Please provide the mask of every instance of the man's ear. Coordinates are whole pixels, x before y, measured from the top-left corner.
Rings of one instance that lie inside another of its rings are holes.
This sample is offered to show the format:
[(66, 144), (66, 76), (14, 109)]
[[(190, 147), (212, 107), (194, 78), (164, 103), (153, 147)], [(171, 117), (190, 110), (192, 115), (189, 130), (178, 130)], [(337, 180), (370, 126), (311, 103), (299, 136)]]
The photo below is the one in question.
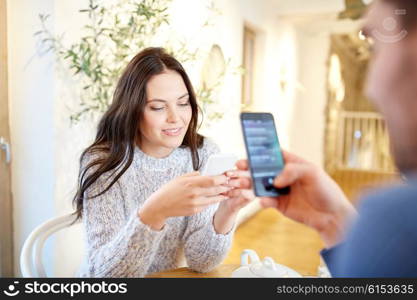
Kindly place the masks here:
[(407, 67), (408, 71), (412, 73), (408, 75), (415, 77), (415, 80), (417, 80), (417, 28), (408, 33), (407, 31), (407, 35), (404, 40), (400, 41), (400, 43), (405, 43), (402, 46), (405, 52), (404, 54), (406, 55), (407, 61), (406, 63), (411, 65)]

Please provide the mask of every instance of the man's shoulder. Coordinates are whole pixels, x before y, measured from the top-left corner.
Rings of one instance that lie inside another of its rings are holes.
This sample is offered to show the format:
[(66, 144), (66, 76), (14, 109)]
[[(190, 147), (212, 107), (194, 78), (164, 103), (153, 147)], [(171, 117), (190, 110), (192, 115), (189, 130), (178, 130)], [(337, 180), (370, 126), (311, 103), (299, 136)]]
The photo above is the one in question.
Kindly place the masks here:
[(417, 208), (417, 182), (410, 182), (410, 183), (392, 186), (379, 189), (374, 191), (362, 199), (360, 206), (365, 207), (372, 206), (385, 207), (389, 208), (402, 206), (406, 205), (410, 205)]
[[(359, 216), (347, 236), (344, 244), (340, 248), (324, 254), (332, 265), (334, 276), (353, 277), (380, 277), (415, 276), (414, 250), (417, 245), (417, 183), (408, 183), (403, 185), (393, 186), (377, 190), (363, 198), (358, 208)], [(332, 261), (332, 255), (340, 256), (337, 261)]]
[(405, 184), (379, 189), (363, 198), (360, 203), (359, 208), (359, 213), (366, 219), (370, 218), (375, 219), (395, 221), (394, 223), (401, 224), (401, 226), (408, 224), (417, 224), (417, 181)]

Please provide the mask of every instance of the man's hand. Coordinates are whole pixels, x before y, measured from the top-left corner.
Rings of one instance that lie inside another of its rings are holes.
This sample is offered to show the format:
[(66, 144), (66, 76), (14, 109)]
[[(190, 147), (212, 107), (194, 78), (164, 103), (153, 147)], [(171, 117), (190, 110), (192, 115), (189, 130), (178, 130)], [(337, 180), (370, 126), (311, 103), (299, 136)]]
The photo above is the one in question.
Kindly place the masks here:
[[(281, 188), (291, 186), (291, 192), (287, 195), (283, 195), (275, 198), (265, 197), (261, 197), (261, 203), (263, 207), (274, 207), (287, 217), (304, 224), (317, 230), (328, 248), (341, 241), (347, 226), (356, 215), (356, 211), (337, 184), (321, 169), (299, 157), (293, 154), (283, 151), (284, 159), (286, 163), (284, 169), (274, 180), (274, 187)], [(241, 160), (236, 163), (239, 170), (248, 170), (248, 162), (245, 160)]]

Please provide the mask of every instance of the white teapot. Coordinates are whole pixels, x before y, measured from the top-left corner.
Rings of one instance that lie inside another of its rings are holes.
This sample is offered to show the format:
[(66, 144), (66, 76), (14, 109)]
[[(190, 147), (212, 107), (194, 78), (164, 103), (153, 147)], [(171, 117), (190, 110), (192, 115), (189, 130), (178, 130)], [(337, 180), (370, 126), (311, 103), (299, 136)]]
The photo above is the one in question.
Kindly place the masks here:
[[(247, 249), (242, 252), (241, 257), (241, 266), (232, 273), (232, 277), (242, 277), (246, 278), (251, 277), (270, 277), (274, 278), (289, 277), (302, 277), (300, 274), (292, 269), (280, 264), (275, 263), (271, 257), (265, 257), (263, 261), (260, 260), (256, 252), (250, 249)], [(249, 264), (249, 257), (251, 262)]]

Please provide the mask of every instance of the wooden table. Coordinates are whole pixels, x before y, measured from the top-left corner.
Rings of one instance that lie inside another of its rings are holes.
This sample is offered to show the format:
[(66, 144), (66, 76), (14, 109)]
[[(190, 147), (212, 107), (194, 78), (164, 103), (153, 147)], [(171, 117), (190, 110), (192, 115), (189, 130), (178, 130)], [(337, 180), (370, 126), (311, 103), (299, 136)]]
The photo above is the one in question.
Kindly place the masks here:
[(225, 265), (220, 265), (216, 268), (210, 272), (204, 273), (199, 273), (192, 270), (186, 267), (170, 270), (150, 274), (145, 277), (150, 278), (224, 278), (231, 277), (232, 272), (239, 267), (239, 265), (227, 264), (223, 264)]
[[(232, 264), (224, 264), (220, 265), (212, 271), (207, 273), (200, 273), (193, 271), (190, 269), (185, 267), (181, 268), (154, 273), (146, 276), (148, 278), (227, 278), (231, 277), (232, 272), (237, 269), (240, 265)], [(299, 271), (300, 274), (304, 276), (313, 276), (316, 274), (310, 274), (306, 272)]]

